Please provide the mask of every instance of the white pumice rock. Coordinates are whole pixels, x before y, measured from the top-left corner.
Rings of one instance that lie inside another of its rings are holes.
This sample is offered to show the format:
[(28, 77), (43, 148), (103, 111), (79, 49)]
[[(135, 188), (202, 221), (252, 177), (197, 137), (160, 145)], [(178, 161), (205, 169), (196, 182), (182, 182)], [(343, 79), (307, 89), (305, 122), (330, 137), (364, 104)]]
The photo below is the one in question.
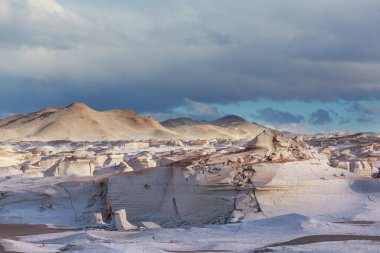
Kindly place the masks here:
[(241, 221), (244, 217), (245, 216), (243, 212), (239, 210), (235, 210), (231, 215), (230, 222), (233, 223), (237, 223)]
[(104, 225), (106, 224), (103, 220), (102, 214), (100, 213), (94, 213), (93, 216), (92, 224), (97, 225)]
[(128, 222), (125, 209), (121, 209), (117, 211), (115, 211), (115, 227), (117, 231), (128, 231), (137, 229), (137, 227)]
[(151, 222), (150, 222), (144, 221), (146, 222), (142, 222), (143, 226), (148, 229), (153, 230), (161, 229), (161, 226), (155, 223)]

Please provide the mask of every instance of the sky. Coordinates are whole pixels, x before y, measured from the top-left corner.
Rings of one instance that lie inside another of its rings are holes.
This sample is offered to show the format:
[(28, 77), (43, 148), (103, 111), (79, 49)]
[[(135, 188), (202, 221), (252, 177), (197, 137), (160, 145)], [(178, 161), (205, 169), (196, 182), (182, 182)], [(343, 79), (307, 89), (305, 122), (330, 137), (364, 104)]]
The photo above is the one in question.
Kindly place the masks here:
[(0, 0), (0, 118), (15, 114), (22, 114), (48, 107), (60, 107), (75, 102), (83, 102), (97, 110), (118, 109), (132, 109), (144, 115), (151, 115), (159, 120), (180, 117), (191, 117), (197, 119), (213, 119), (230, 114), (238, 115), (255, 122), (281, 130), (301, 133), (379, 131), (380, 97), (380, 2), (376, 0), (322, 0), (316, 1), (294, 0), (170, 0), (155, 1), (138, 0)]

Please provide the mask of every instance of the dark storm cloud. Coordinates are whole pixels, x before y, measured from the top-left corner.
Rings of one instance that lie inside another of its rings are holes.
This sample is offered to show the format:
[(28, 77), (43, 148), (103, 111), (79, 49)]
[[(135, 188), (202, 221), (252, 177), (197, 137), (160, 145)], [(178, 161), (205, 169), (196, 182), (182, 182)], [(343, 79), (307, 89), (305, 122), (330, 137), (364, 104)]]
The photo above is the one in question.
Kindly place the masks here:
[(356, 102), (358, 103), (354, 103), (350, 108), (346, 109), (351, 112), (354, 112), (365, 115), (380, 115), (380, 107), (373, 106), (369, 106), (361, 103)]
[(304, 120), (304, 117), (300, 115), (291, 114), (291, 113), (273, 109), (271, 108), (263, 108), (265, 109), (257, 110), (257, 115), (254, 115), (258, 118), (272, 124), (282, 124), (299, 123)]
[[(363, 100), (380, 99), (380, 36), (378, 32), (380, 21), (379, 2), (372, 0), (361, 2), (355, 0), (289, 1), (261, 1), (249, 0), (227, 1), (167, 1), (165, 5), (143, 1), (138, 5), (128, 1), (115, 6), (98, 4), (87, 11), (88, 7), (76, 1), (58, 2), (52, 0), (42, 1), (24, 1), (5, 0), (0, 2), (0, 104), (2, 112), (24, 112), (47, 106), (60, 106), (73, 101), (82, 101), (98, 109), (119, 108), (132, 108), (139, 111), (160, 112), (185, 103), (186, 99), (203, 103), (227, 103), (265, 98), (276, 100), (311, 100), (332, 101), (337, 99), (350, 100)], [(302, 120), (296, 115), (289, 115), (285, 112), (271, 111), (278, 118), (267, 118), (281, 122), (295, 122)], [(312, 121), (318, 124), (324, 124), (323, 115), (316, 113)]]
[(322, 125), (330, 123), (333, 121), (331, 117), (329, 112), (325, 110), (321, 109), (316, 110), (318, 111), (313, 112), (310, 116), (309, 123), (315, 125)]
[[(92, 81), (89, 85), (91, 88), (83, 87), (83, 83), (61, 82), (54, 81), (54, 84), (63, 85), (65, 89), (58, 88), (49, 81), (34, 81), (9, 78), (5, 80), (0, 77), (0, 83), (4, 83), (7, 85), (0, 85), (0, 108), (3, 113), (26, 113), (42, 109), (48, 107), (60, 107), (65, 106), (73, 102), (83, 102), (94, 108), (99, 110), (114, 109), (129, 109), (143, 111), (149, 110), (153, 112), (159, 112), (162, 108), (166, 108), (168, 102), (163, 99), (153, 95), (147, 96), (141, 89), (135, 89), (131, 90), (127, 87), (120, 84), (116, 85), (111, 88), (107, 83), (96, 83), (96, 87)], [(175, 91), (168, 91), (167, 96), (174, 104), (183, 104), (182, 97), (176, 97)], [(163, 91), (158, 87), (154, 87), (150, 92), (159, 94)]]
[(360, 124), (374, 124), (378, 122), (375, 119), (367, 117), (363, 116), (365, 117), (360, 117), (356, 119), (356, 122)]

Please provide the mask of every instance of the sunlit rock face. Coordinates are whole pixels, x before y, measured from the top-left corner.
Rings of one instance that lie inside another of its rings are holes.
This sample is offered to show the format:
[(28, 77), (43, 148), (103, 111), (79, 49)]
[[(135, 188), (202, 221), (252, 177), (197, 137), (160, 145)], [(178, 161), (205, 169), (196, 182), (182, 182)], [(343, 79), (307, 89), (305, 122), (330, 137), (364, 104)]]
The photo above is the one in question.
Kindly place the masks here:
[(246, 145), (247, 149), (254, 150), (256, 154), (263, 156), (265, 160), (274, 161), (294, 160), (303, 159), (307, 159), (311, 157), (311, 153), (307, 144), (298, 138), (298, 140), (293, 140), (284, 136), (280, 133), (270, 129), (266, 129), (249, 142)]
[(130, 166), (131, 168), (135, 170), (139, 170), (147, 168), (152, 168), (157, 166), (156, 162), (153, 158), (151, 153), (145, 153), (131, 159), (127, 162)]
[(115, 217), (114, 221), (115, 223), (115, 227), (117, 231), (121, 231), (126, 232), (124, 231), (129, 231), (137, 229), (137, 227), (128, 222), (125, 210), (123, 209), (116, 211), (114, 217)]
[(367, 161), (362, 161), (358, 160), (360, 161), (351, 161), (349, 170), (354, 173), (365, 176), (371, 176), (374, 171), (372, 164)]

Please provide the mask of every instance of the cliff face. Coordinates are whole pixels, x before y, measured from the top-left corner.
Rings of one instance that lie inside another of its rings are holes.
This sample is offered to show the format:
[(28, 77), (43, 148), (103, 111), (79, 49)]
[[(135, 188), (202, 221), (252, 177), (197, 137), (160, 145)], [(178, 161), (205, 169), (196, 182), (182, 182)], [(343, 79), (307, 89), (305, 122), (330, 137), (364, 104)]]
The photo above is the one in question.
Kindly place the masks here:
[(105, 179), (87, 178), (83, 178), (80, 180), (70, 177), (61, 178), (55, 177), (49, 177), (45, 178), (37, 178), (11, 179), (0, 183), (0, 224), (22, 223), (39, 224), (52, 224), (66, 226), (84, 226), (90, 224), (94, 213), (99, 212), (105, 213), (106, 205), (106, 190), (107, 184)]
[[(135, 172), (120, 174), (110, 177), (108, 188), (108, 201), (113, 210), (126, 209), (128, 219), (133, 223), (145, 221), (151, 221), (161, 225), (170, 227), (189, 224), (196, 225), (211, 223), (225, 223), (230, 220), (231, 216), (235, 209), (236, 205), (236, 196), (238, 193), (238, 186), (224, 182), (230, 179), (228, 173), (233, 171), (228, 169), (220, 171), (216, 174), (199, 172), (193, 175), (189, 174), (184, 168), (174, 166), (170, 167), (164, 167)], [(248, 193), (252, 190), (248, 188), (239, 190)]]

